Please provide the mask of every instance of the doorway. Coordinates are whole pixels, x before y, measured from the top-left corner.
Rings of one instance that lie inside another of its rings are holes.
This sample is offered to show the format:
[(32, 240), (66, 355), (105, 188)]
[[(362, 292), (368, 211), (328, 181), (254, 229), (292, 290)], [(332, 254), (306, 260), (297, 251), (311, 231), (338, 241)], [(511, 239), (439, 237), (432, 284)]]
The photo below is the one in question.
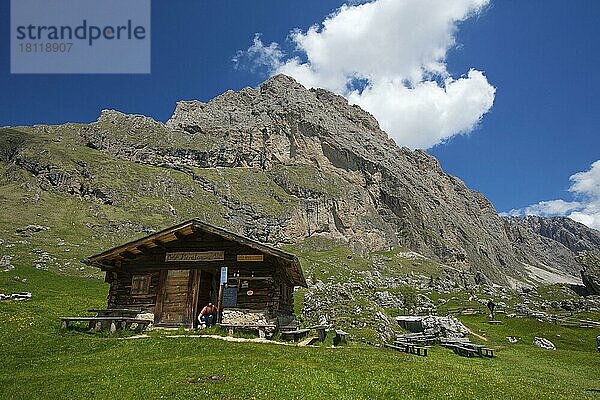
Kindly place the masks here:
[[(203, 307), (210, 303), (216, 304), (217, 298), (214, 284), (215, 274), (209, 271), (203, 269), (198, 271), (200, 275), (198, 287), (197, 310), (197, 314), (193, 317), (197, 319), (198, 315), (201, 311)], [(195, 324), (197, 324), (197, 320), (195, 320)]]

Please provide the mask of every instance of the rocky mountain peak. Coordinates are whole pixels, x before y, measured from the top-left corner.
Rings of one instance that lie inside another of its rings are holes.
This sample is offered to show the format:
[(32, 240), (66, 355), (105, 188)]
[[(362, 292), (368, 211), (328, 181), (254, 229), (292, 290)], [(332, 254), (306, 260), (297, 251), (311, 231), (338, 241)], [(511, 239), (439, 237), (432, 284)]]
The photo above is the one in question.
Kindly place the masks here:
[(98, 124), (109, 124), (117, 126), (124, 126), (122, 125), (132, 126), (137, 129), (138, 128), (147, 127), (145, 128), (154, 127), (163, 127), (164, 124), (147, 116), (136, 114), (126, 114), (116, 110), (108, 109), (103, 109), (100, 114), (96, 122)]
[(261, 94), (270, 95), (281, 98), (282, 97), (287, 97), (292, 92), (298, 92), (303, 93), (307, 91), (307, 89), (293, 78), (287, 75), (283, 74), (276, 74), (265, 81), (259, 86)]

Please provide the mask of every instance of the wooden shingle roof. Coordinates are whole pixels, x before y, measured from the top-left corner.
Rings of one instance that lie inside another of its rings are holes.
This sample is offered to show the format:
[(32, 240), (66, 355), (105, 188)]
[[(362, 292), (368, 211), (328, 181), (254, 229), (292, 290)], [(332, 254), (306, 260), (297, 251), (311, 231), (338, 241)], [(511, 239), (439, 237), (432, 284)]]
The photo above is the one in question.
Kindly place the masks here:
[(192, 219), (141, 238), (112, 248), (92, 256), (88, 258), (92, 265), (99, 266), (123, 258), (124, 254), (133, 255), (142, 254), (144, 249), (157, 247), (179, 239), (178, 235), (186, 235), (198, 230), (219, 236), (226, 240), (236, 242), (273, 257), (277, 260), (279, 264), (286, 268), (295, 286), (302, 286), (306, 287), (306, 282), (301, 268), (299, 259), (293, 254), (284, 251), (274, 247), (226, 230), (222, 228), (206, 223), (198, 219)]

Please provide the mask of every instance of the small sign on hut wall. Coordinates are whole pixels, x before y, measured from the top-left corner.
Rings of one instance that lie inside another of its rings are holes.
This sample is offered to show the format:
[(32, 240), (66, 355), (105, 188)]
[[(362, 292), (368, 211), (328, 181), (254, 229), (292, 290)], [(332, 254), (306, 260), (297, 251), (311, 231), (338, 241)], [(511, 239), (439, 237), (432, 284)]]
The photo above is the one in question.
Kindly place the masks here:
[(240, 262), (260, 262), (264, 261), (264, 256), (261, 254), (257, 254), (253, 255), (237, 255), (237, 261)]
[(221, 267), (220, 272), (220, 284), (222, 285), (227, 283), (228, 279), (228, 267)]
[(205, 251), (203, 252), (174, 252), (166, 253), (165, 262), (183, 262), (206, 261), (224, 261), (224, 251)]
[(223, 293), (223, 300), (222, 307), (236, 307), (237, 305), (237, 287), (225, 287)]

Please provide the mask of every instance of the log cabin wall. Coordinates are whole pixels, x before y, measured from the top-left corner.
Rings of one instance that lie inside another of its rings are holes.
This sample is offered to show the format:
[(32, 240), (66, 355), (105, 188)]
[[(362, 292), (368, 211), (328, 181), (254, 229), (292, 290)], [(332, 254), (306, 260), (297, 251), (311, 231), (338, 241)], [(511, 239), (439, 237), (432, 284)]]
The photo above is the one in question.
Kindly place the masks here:
[(275, 293), (276, 284), (272, 265), (255, 265), (249, 266), (245, 265), (241, 265), (232, 269), (228, 275), (228, 287), (237, 287), (237, 304), (234, 308), (256, 310), (266, 310), (271, 311), (277, 308), (276, 303), (278, 299)]
[[(132, 308), (139, 309), (143, 311), (154, 312), (154, 308), (158, 291), (159, 283), (160, 270), (154, 271), (121, 270), (121, 271), (106, 272), (106, 280), (110, 285), (108, 297), (108, 306), (112, 308)], [(141, 278), (149, 280), (146, 290), (138, 285), (139, 280), (136, 278)], [(138, 290), (132, 290), (132, 286), (135, 276)]]
[[(270, 314), (274, 315), (282, 313), (293, 313), (293, 285), (288, 276), (284, 273), (285, 269), (277, 264), (276, 260), (271, 257), (265, 257), (265, 263), (249, 265), (243, 265), (247, 263), (238, 263), (238, 267), (230, 268), (229, 272), (228, 283), (228, 287), (237, 286), (237, 304), (236, 308), (254, 310), (267, 310)], [(251, 295), (247, 294), (250, 290)]]

